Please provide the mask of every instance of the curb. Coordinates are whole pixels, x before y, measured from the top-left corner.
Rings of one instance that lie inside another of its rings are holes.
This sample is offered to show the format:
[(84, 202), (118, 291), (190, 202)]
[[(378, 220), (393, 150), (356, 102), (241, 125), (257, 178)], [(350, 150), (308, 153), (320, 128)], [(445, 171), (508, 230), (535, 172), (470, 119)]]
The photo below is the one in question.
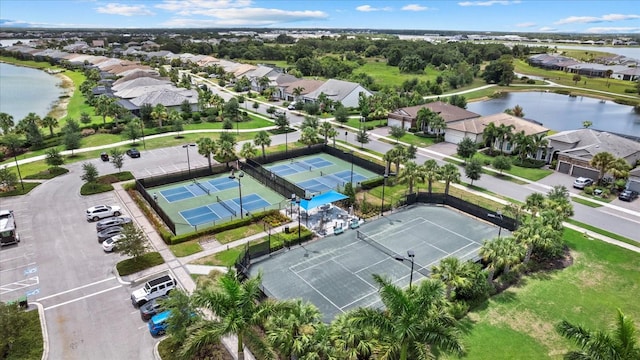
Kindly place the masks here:
[(43, 305), (35, 301), (30, 304), (34, 304), (37, 308), (41, 325), (41, 329), (43, 341), (43, 351), (41, 359), (44, 360), (48, 359), (49, 351), (49, 342), (47, 329), (46, 324), (46, 319), (44, 313), (44, 309)]

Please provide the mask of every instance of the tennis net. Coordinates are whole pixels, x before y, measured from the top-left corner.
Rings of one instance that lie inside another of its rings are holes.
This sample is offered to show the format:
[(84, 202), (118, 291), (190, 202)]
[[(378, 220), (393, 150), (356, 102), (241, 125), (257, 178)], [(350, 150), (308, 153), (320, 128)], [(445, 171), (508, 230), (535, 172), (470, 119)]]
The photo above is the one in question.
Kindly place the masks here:
[(306, 163), (298, 161), (294, 161), (289, 164), (292, 166), (294, 166), (298, 168), (298, 169), (312, 171), (313, 167)]
[(209, 195), (211, 195), (210, 192), (210, 190), (203, 185), (201, 183), (194, 179), (194, 183), (203, 190), (203, 191)]
[[(400, 261), (409, 260), (406, 257), (395, 252), (381, 244), (359, 230), (355, 230), (357, 231), (357, 238), (365, 242), (371, 246), (376, 248), (380, 251), (395, 259)], [(430, 275), (428, 270), (417, 262), (413, 261), (416, 266), (414, 270), (419, 273), (428, 278)]]
[(220, 196), (216, 196), (217, 202), (218, 202), (227, 210), (232, 214), (234, 215), (232, 216), (237, 216), (237, 214), (235, 210), (233, 209), (227, 204), (218, 197)]

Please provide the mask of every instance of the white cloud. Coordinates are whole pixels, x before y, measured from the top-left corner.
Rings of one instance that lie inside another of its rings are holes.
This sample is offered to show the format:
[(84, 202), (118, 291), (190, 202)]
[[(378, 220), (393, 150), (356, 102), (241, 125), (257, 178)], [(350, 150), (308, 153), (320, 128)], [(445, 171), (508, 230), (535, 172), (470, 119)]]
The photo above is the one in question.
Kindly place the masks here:
[(369, 5), (363, 5), (356, 7), (357, 12), (358, 11), (365, 12), (386, 11), (390, 11), (393, 10), (389, 7), (376, 8)]
[(597, 34), (608, 33), (640, 33), (640, 27), (592, 27), (594, 28), (589, 28), (584, 31), (586, 33), (593, 33)]
[(592, 23), (609, 22), (631, 20), (636, 19), (640, 19), (640, 15), (636, 15), (630, 14), (631, 15), (613, 14), (608, 14), (600, 17), (586, 16), (573, 16), (559, 20), (559, 21), (554, 24), (561, 24), (584, 23)]
[(516, 27), (523, 28), (527, 28), (536, 26), (536, 23), (532, 22), (524, 22), (526, 23), (522, 23), (516, 24)]
[(458, 5), (461, 6), (465, 7), (470, 6), (483, 6), (504, 5), (508, 5), (519, 4), (520, 2), (519, 0), (515, 0), (511, 1), (507, 0), (490, 0), (486, 1), (469, 1), (459, 2)]
[(252, 5), (252, 0), (162, 0), (164, 1), (160, 4), (155, 5), (156, 8), (185, 14), (189, 14), (191, 10), (212, 9), (239, 8), (248, 7)]
[(537, 31), (544, 32), (554, 32), (558, 31), (558, 29), (550, 27), (542, 27)]
[(145, 5), (127, 5), (116, 3), (110, 3), (105, 6), (96, 7), (97, 13), (126, 16), (143, 15), (154, 15), (154, 13), (148, 9), (147, 9)]
[(406, 6), (402, 7), (402, 10), (407, 11), (423, 11), (428, 10), (428, 7), (423, 6), (416, 4), (410, 4), (408, 5), (404, 5)]
[(200, 15), (210, 17), (207, 19), (175, 18), (161, 24), (170, 27), (202, 27), (245, 26), (267, 26), (285, 23), (313, 20), (324, 20), (329, 16), (321, 11), (289, 11), (277, 9), (251, 8), (234, 8), (232, 9), (202, 9), (189, 12), (193, 15)]

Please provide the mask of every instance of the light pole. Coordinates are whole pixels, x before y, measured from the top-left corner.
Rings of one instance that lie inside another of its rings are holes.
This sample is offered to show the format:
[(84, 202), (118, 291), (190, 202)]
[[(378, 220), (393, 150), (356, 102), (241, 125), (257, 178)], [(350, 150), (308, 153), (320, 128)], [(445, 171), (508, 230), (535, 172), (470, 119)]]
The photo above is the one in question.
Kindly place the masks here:
[(412, 286), (413, 275), (414, 269), (414, 264), (415, 252), (412, 250), (408, 250), (407, 253), (407, 258), (399, 256), (395, 257), (395, 259), (402, 262), (406, 261), (410, 261), (411, 263), (410, 281), (409, 286), (409, 290), (411, 290)]
[(140, 121), (141, 133), (143, 145), (143, 147), (146, 151), (146, 146), (144, 136), (144, 123), (141, 119)]
[(293, 204), (294, 204), (296, 200), (296, 196), (295, 194), (291, 194), (291, 201), (290, 205), (291, 203), (290, 212), (291, 216), (293, 216)]
[(354, 151), (352, 150), (350, 151), (351, 155), (351, 169), (350, 180), (352, 188), (353, 189), (355, 190), (355, 188), (353, 184), (353, 163)]
[(288, 142), (287, 138), (288, 130), (288, 124), (285, 128), (285, 153), (289, 152), (288, 151)]
[(380, 216), (384, 216), (384, 200), (385, 188), (388, 176), (389, 175), (385, 172), (383, 181), (382, 196), (382, 203)]
[[(238, 183), (240, 208), (240, 212), (241, 220), (243, 217), (243, 208), (242, 199), (241, 184), (241, 180), (244, 175), (244, 174), (241, 170), (238, 174)], [(230, 175), (229, 177), (230, 179), (234, 179), (236, 178), (235, 175)]]
[(298, 206), (298, 244), (302, 243), (301, 242), (301, 199), (297, 197), (295, 201)]
[(186, 144), (181, 146), (186, 149), (188, 166), (188, 170), (189, 178), (193, 177), (191, 175), (190, 161), (189, 152), (189, 147), (195, 147), (196, 145), (197, 144), (189, 143), (191, 144)]
[(345, 137), (345, 143), (348, 143), (347, 137), (348, 133), (348, 131), (345, 131), (345, 135), (344, 133)]
[(488, 214), (488, 217), (493, 218), (498, 218), (500, 219), (500, 223), (497, 224), (499, 227), (498, 239), (499, 237), (500, 239), (502, 226), (501, 226), (503, 218), (502, 213), (499, 209), (497, 212), (496, 210), (496, 214)]

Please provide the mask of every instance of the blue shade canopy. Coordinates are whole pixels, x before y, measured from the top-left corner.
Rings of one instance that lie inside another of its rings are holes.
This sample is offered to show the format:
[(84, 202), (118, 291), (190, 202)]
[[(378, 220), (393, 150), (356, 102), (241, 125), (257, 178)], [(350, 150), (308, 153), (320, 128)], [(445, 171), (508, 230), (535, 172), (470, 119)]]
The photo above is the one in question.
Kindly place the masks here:
[(333, 190), (327, 192), (320, 195), (316, 195), (316, 196), (309, 200), (302, 199), (300, 202), (300, 207), (306, 211), (317, 208), (323, 205), (329, 204), (334, 202), (349, 198), (346, 195), (339, 193)]

